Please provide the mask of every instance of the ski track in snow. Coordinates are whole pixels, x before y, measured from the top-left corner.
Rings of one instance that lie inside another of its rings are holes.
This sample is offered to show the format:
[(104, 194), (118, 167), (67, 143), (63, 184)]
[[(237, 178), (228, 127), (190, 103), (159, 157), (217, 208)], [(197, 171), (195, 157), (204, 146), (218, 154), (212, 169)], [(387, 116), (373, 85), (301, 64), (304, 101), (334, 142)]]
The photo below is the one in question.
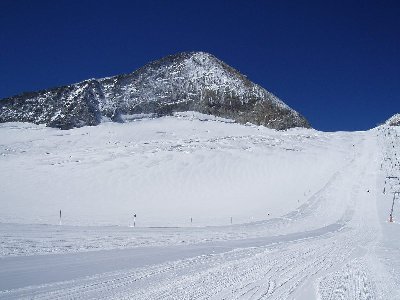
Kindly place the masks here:
[[(205, 254), (171, 259), (164, 257), (158, 263), (144, 262), (142, 266), (131, 268), (116, 267), (114, 270), (53, 282), (43, 274), (42, 284), (27, 286), (22, 282), (16, 282), (19, 287), (0, 290), (0, 299), (225, 299), (400, 299), (400, 243), (394, 238), (398, 233), (398, 223), (388, 223), (388, 214), (396, 184), (384, 179), (388, 176), (400, 176), (397, 154), (398, 144), (398, 129), (385, 126), (367, 132), (343, 133), (316, 133), (308, 130), (288, 133), (276, 133), (253, 135), (223, 136), (203, 140), (199, 137), (179, 140), (175, 145), (170, 141), (157, 148), (163, 153), (172, 148), (176, 151), (196, 151), (199, 147), (208, 151), (214, 147), (223, 152), (234, 151), (237, 146), (258, 147), (280, 148), (272, 154), (278, 156), (279, 151), (327, 151), (326, 147), (337, 144), (335, 151), (344, 153), (337, 168), (324, 175), (323, 182), (300, 202), (294, 203), (279, 216), (250, 223), (229, 226), (162, 228), (138, 228), (133, 240), (127, 228), (72, 226), (62, 231), (51, 225), (32, 225), (32, 232), (26, 232), (27, 225), (11, 224), (0, 224), (1, 246), (0, 269), (13, 259), (26, 262), (26, 266), (10, 266), (13, 272), (35, 272), (35, 265), (24, 259), (39, 254), (47, 258), (48, 252), (70, 253), (65, 257), (73, 263), (74, 252), (107, 249), (111, 255), (116, 255), (115, 249), (134, 251), (150, 246), (168, 250), (184, 242), (188, 251), (201, 247), (205, 248)], [(154, 148), (154, 142), (148, 141), (142, 149), (146, 154)], [(94, 266), (105, 262), (100, 259), (92, 261)], [(43, 241), (43, 236), (37, 232), (42, 229), (48, 238)], [(8, 276), (3, 270), (0, 274), (0, 279)], [(397, 200), (394, 215), (400, 209)], [(75, 259), (76, 269), (80, 268), (79, 261)], [(56, 232), (57, 238), (50, 236)]]

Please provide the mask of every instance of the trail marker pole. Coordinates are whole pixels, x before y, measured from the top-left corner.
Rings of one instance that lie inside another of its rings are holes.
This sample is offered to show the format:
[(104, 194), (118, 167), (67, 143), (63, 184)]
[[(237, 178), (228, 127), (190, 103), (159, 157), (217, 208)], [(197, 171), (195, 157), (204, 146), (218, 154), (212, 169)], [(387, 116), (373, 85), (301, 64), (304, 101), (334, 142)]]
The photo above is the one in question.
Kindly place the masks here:
[(60, 208), (59, 215), (59, 224), (61, 227), (62, 223), (62, 213)]
[(393, 213), (394, 205), (396, 197), (396, 195), (400, 194), (400, 192), (393, 192), (393, 198), (391, 210), (389, 218), (389, 222), (392, 223), (393, 221)]

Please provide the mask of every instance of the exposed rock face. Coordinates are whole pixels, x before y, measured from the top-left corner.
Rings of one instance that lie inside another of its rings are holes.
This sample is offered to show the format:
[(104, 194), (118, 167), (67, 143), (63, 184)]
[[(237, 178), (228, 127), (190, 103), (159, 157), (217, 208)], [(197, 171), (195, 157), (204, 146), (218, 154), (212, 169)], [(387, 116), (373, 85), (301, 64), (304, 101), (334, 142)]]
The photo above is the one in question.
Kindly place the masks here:
[(0, 100), (0, 122), (19, 121), (46, 125), (66, 129), (88, 125), (98, 125), (103, 117), (107, 117), (115, 121), (122, 121), (122, 115), (148, 113), (163, 116), (178, 111), (195, 111), (233, 119), (240, 123), (248, 122), (276, 129), (285, 129), (293, 127), (310, 127), (307, 120), (272, 94), (250, 81), (236, 70), (209, 54), (201, 52), (191, 52), (172, 55), (150, 63), (132, 73), (101, 79), (92, 79), (68, 86), (24, 94)]
[(400, 126), (400, 114), (395, 114), (395, 115), (391, 117), (391, 118), (386, 121), (386, 124), (390, 126)]

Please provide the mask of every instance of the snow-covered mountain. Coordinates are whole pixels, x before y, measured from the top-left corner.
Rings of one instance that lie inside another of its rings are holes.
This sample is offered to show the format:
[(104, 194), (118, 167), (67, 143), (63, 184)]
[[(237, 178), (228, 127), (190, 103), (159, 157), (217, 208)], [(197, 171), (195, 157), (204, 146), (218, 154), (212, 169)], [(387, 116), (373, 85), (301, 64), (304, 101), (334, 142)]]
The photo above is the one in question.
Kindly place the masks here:
[(132, 73), (100, 79), (91, 79), (75, 84), (34, 92), (26, 93), (1, 100), (0, 105), (0, 122), (10, 122), (17, 121), (28, 122), (66, 129), (91, 125), (98, 125), (104, 117), (120, 122), (124, 120), (126, 115), (149, 114), (156, 116), (163, 116), (180, 111), (195, 111), (232, 119), (240, 123), (251, 123), (277, 129), (285, 129), (295, 127), (311, 127), (306, 119), (275, 96), (258, 85), (251, 82), (242, 74), (210, 54), (202, 52), (187, 52), (172, 55), (150, 63)]
[(400, 126), (400, 114), (396, 114), (394, 115), (385, 122), (386, 125), (393, 126)]

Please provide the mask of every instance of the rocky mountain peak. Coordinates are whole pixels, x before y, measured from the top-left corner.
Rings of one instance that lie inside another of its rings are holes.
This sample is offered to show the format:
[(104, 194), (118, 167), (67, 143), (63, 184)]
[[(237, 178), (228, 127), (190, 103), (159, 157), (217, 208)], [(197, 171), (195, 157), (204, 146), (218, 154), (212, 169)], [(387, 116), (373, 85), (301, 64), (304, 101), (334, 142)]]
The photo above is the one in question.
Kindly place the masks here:
[(0, 122), (15, 121), (31, 122), (66, 129), (88, 125), (96, 125), (100, 123), (103, 116), (115, 121), (123, 121), (125, 115), (150, 114), (157, 116), (163, 116), (179, 111), (186, 111), (190, 110), (232, 119), (240, 123), (248, 122), (276, 129), (285, 129), (293, 127), (310, 127), (307, 120), (276, 97), (261, 87), (253, 83), (239, 72), (214, 56), (204, 52), (185, 52), (168, 56), (150, 63), (131, 73), (100, 79), (92, 79), (68, 86), (24, 94), (1, 100), (0, 105)]

